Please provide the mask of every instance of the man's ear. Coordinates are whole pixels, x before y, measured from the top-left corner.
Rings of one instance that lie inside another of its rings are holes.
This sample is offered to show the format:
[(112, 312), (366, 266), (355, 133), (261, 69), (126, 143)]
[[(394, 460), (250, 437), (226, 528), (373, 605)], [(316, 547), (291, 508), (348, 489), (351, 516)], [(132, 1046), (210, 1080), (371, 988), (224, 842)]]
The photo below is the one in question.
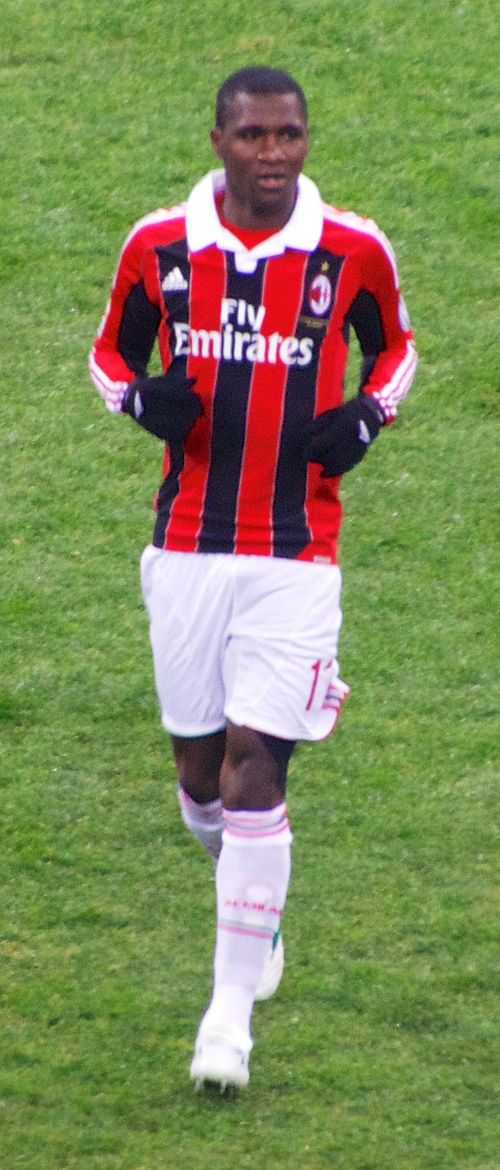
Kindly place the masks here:
[(211, 130), (210, 135), (213, 150), (217, 157), (222, 158), (221, 147), (222, 131), (220, 127), (216, 126), (215, 128)]

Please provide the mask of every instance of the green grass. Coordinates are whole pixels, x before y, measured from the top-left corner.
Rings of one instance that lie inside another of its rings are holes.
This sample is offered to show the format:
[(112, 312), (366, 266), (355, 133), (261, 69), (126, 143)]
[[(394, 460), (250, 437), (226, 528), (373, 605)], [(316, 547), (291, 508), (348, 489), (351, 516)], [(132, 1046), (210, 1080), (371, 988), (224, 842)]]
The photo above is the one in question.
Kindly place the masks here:
[[(0, 345), (3, 359), (1, 552), (0, 751), (2, 926), (0, 945), (0, 1164), (3, 1170), (234, 1170), (497, 1170), (496, 1111), (498, 1104), (495, 868), (498, 686), (496, 479), (498, 440), (498, 103), (495, 91), (499, 40), (493, 6), (481, 0), (402, 7), (377, 1), (294, 0), (286, 10), (274, 0), (132, 4), (5, 0), (0, 14), (1, 164)], [(179, 823), (171, 749), (159, 726), (146, 624), (138, 587), (138, 557), (153, 528), (150, 501), (159, 479), (159, 444), (104, 411), (87, 378), (86, 361), (122, 240), (138, 215), (180, 198), (212, 160), (208, 140), (215, 90), (227, 72), (252, 60), (283, 64), (303, 82), (310, 100), (312, 147), (307, 169), (329, 200), (373, 216), (394, 243), (421, 359), (414, 389), (397, 422), (344, 484), (342, 674), (353, 690), (332, 740), (299, 748), (292, 761), (288, 803), (295, 835), (293, 876), (286, 918), (287, 969), (276, 1001), (255, 1008), (251, 1088), (235, 1102), (194, 1096), (187, 1071), (198, 1020), (210, 990), (213, 869)]]

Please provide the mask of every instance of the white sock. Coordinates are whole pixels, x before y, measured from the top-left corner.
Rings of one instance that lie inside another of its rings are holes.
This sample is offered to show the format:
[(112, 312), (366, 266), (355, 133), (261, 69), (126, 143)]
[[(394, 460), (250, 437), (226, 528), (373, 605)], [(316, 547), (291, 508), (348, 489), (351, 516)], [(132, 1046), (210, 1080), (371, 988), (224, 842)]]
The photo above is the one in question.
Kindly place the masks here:
[(220, 798), (204, 804), (194, 801), (179, 784), (178, 791), (178, 797), (181, 815), (185, 825), (206, 851), (217, 861), (220, 852), (222, 843), (222, 833), (224, 825), (222, 805)]
[(259, 978), (274, 935), (279, 928), (287, 894), (291, 867), (291, 844), (293, 839), (288, 822), (286, 803), (269, 810), (259, 811), (223, 811), (225, 824), (222, 847), (216, 871), (217, 911), (217, 935), (214, 959), (214, 982), (212, 999), (203, 1020), (212, 1024), (222, 1024), (249, 1035), (251, 1014)]

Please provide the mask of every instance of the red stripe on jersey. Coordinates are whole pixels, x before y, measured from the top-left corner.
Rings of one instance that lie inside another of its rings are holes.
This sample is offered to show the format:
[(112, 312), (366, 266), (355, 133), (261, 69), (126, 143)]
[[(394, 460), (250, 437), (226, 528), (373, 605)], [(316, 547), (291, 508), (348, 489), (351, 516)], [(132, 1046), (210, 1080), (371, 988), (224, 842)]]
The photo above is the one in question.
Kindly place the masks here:
[(411, 328), (402, 325), (400, 311), (400, 292), (396, 266), (391, 246), (385, 237), (373, 223), (350, 214), (338, 213), (338, 218), (326, 219), (321, 242), (326, 247), (346, 255), (349, 261), (343, 266), (337, 288), (336, 323), (339, 329), (355, 298), (360, 291), (370, 293), (377, 305), (386, 348), (379, 352), (369, 378), (363, 389), (376, 397), (383, 407), (388, 422), (397, 414), (397, 406), (408, 391), (415, 373), (416, 359)]
[[(200, 397), (204, 412), (189, 433), (185, 443), (185, 462), (179, 477), (179, 491), (172, 507), (165, 535), (164, 547), (196, 552), (202, 523), (204, 502), (210, 467), (210, 454), (212, 433), (213, 403), (219, 365), (212, 346), (203, 357), (190, 353), (187, 364), (187, 374), (198, 379), (192, 390)], [(190, 305), (189, 323), (191, 329), (221, 332), (220, 305), (226, 291), (227, 273), (224, 253), (214, 245), (196, 256), (196, 262), (191, 268)]]
[[(133, 288), (144, 277), (144, 262), (149, 253), (153, 254), (156, 247), (169, 244), (185, 235), (185, 221), (182, 207), (168, 210), (160, 210), (138, 221), (126, 239), (120, 255), (118, 267), (113, 278), (111, 293), (92, 352), (93, 380), (103, 379), (107, 390), (113, 383), (130, 382), (135, 376), (135, 371), (129, 368), (119, 351), (119, 338), (125, 304)], [(161, 292), (152, 299), (162, 311)]]
[(251, 552), (257, 555), (273, 555), (272, 513), (274, 492), (269, 487), (275, 483), (286, 389), (289, 367), (280, 355), (280, 345), (284, 339), (294, 337), (303, 296), (303, 285), (308, 255), (300, 252), (287, 252), (281, 257), (268, 262), (264, 280), (262, 302), (265, 312), (261, 333), (267, 338), (268, 360), (254, 363), (247, 415), (246, 435), (236, 517), (235, 553)]
[(311, 544), (299, 554), (297, 559), (309, 561), (313, 560), (335, 563), (337, 555), (337, 546), (342, 517), (342, 507), (338, 494), (339, 477), (322, 478), (322, 466), (312, 463), (308, 465), (305, 509), (307, 522), (312, 534)]

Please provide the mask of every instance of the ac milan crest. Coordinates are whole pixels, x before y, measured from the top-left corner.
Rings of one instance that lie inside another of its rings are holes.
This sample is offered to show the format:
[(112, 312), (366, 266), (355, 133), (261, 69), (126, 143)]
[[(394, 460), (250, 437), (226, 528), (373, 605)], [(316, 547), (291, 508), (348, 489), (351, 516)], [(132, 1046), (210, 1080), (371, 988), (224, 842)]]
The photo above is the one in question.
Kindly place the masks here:
[(321, 273), (315, 277), (310, 286), (309, 293), (309, 304), (312, 311), (316, 316), (321, 316), (325, 314), (330, 307), (332, 299), (332, 286), (329, 278), (325, 274)]

